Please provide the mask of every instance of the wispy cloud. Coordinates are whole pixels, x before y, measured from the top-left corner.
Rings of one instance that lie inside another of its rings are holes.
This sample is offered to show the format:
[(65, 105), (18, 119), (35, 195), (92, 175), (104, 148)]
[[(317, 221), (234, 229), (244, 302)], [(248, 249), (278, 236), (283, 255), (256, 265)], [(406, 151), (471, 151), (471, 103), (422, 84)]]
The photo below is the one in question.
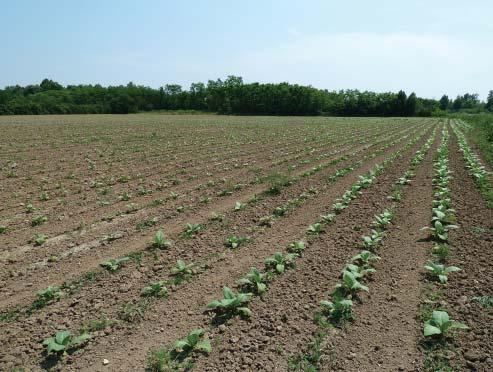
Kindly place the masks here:
[(481, 89), (478, 93), (485, 97), (488, 89), (493, 89), (485, 79), (493, 56), (493, 50), (470, 41), (439, 34), (393, 33), (342, 33), (340, 34), (323, 34), (308, 36), (302, 36), (280, 45), (268, 49), (249, 52), (236, 61), (237, 69), (242, 72), (247, 80), (278, 81), (298, 82), (324, 88), (333, 89), (353, 88), (386, 91), (404, 89), (409, 92), (416, 91), (419, 95), (439, 97), (443, 92), (453, 96), (460, 93)]

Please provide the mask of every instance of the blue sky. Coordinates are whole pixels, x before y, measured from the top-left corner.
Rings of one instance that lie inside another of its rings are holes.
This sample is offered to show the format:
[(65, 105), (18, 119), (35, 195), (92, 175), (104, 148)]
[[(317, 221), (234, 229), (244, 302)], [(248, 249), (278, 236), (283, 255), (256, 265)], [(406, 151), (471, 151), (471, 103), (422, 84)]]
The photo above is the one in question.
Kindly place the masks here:
[(347, 88), (380, 91), (414, 90), (420, 96), (439, 97), (444, 93), (454, 96), (467, 92), (477, 92), (483, 99), (493, 87), (493, 40), (493, 1), (421, 0), (400, 1), (358, 0), (335, 1), (327, 0), (243, 0), (183, 0), (179, 1), (135, 0), (72, 0), (0, 0), (0, 33), (2, 41), (0, 48), (0, 88), (6, 85), (39, 83), (46, 76), (64, 84), (99, 83), (105, 85), (125, 84), (129, 81), (155, 87), (176, 82), (187, 88), (193, 82), (239, 75), (246, 81), (277, 82), (286, 81), (335, 90)]

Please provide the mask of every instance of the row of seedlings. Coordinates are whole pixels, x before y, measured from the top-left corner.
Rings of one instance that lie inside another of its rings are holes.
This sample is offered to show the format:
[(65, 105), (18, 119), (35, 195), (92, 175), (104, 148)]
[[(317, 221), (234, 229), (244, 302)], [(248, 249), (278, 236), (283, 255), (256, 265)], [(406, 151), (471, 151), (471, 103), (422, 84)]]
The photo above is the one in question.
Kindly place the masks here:
[[(449, 275), (461, 269), (455, 266), (446, 266), (446, 261), (450, 254), (449, 233), (452, 229), (457, 228), (455, 211), (451, 207), (451, 198), (449, 183), (452, 178), (448, 160), (449, 152), (448, 146), (449, 136), (448, 131), (445, 126), (442, 130), (442, 141), (437, 151), (437, 158), (434, 164), (435, 176), (433, 180), (434, 187), (433, 214), (430, 225), (422, 229), (429, 231), (430, 238), (434, 243), (431, 253), (433, 258), (425, 266), (428, 276), (437, 286), (441, 286), (447, 283)], [(440, 293), (432, 290), (426, 294), (427, 299), (421, 307), (420, 314), (424, 322), (423, 333), (425, 338), (423, 345), (425, 354), (424, 369), (430, 371), (450, 369), (447, 353), (454, 330), (467, 330), (468, 328), (465, 324), (452, 320), (446, 310), (436, 304), (436, 299), (440, 297)], [(439, 291), (439, 287), (435, 287)]]
[[(373, 264), (381, 258), (377, 254), (378, 246), (384, 236), (385, 231), (392, 222), (397, 205), (395, 202), (391, 208), (385, 210), (373, 219), (370, 234), (362, 237), (362, 241), (360, 245), (361, 251), (346, 264), (341, 274), (341, 282), (337, 284), (329, 299), (320, 301), (320, 310), (315, 313), (314, 319), (320, 327), (320, 331), (315, 335), (315, 339), (310, 343), (308, 352), (296, 355), (287, 362), (290, 370), (298, 371), (303, 370), (318, 370), (321, 358), (324, 341), (327, 336), (326, 329), (332, 327), (340, 327), (356, 319), (353, 310), (354, 300), (361, 302), (358, 292), (369, 292), (368, 279), (375, 271)], [(426, 142), (415, 154), (411, 160), (410, 167), (396, 183), (401, 190), (411, 184), (411, 180), (415, 175), (414, 171), (421, 163), (434, 142), (436, 133), (436, 127), (431, 136)], [(352, 191), (348, 191), (343, 195), (353, 195), (360, 191), (353, 184)], [(345, 206), (347, 201), (352, 199), (345, 197), (336, 205), (336, 211), (340, 205)], [(360, 185), (366, 186), (370, 179), (360, 178)], [(389, 199), (394, 200), (390, 195)]]

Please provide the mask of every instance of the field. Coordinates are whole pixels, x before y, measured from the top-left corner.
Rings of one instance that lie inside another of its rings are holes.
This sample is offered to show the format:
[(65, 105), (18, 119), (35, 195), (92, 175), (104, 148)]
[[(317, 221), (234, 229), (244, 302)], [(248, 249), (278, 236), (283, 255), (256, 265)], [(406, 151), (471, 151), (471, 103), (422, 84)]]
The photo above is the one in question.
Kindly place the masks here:
[[(2, 136), (0, 143), (0, 370), (127, 371), (149, 370), (246, 371), (378, 371), (492, 370), (493, 330), (493, 211), (484, 199), (491, 190), (491, 176), (480, 166), (485, 163), (467, 135), (469, 126), (460, 120), (418, 118), (232, 117), (227, 116), (138, 114), (127, 115), (0, 117)], [(423, 328), (434, 310), (446, 311), (452, 319), (468, 326), (424, 337)], [(51, 342), (50, 353), (42, 341), (68, 330), (71, 336)], [(197, 329), (202, 329), (185, 342), (175, 343)], [(460, 268), (440, 272), (439, 264)]]

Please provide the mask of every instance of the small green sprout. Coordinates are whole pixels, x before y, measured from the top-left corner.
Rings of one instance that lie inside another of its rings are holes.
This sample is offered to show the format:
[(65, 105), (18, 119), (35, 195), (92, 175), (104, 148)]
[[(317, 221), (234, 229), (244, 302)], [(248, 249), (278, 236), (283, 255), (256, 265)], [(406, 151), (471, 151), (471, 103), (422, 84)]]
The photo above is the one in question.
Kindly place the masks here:
[(448, 275), (453, 272), (457, 272), (462, 270), (461, 269), (455, 266), (451, 266), (445, 267), (445, 265), (431, 262), (428, 263), (428, 264), (424, 266), (425, 269), (429, 271), (432, 276), (437, 277), (442, 284), (443, 284), (447, 283), (448, 279)]
[(433, 311), (431, 319), (427, 320), (425, 323), (423, 332), (425, 337), (435, 336), (444, 337), (448, 336), (450, 332), (456, 329), (461, 330), (467, 330), (470, 328), (468, 326), (462, 323), (456, 321), (450, 320), (449, 314), (444, 311), (438, 311)]

